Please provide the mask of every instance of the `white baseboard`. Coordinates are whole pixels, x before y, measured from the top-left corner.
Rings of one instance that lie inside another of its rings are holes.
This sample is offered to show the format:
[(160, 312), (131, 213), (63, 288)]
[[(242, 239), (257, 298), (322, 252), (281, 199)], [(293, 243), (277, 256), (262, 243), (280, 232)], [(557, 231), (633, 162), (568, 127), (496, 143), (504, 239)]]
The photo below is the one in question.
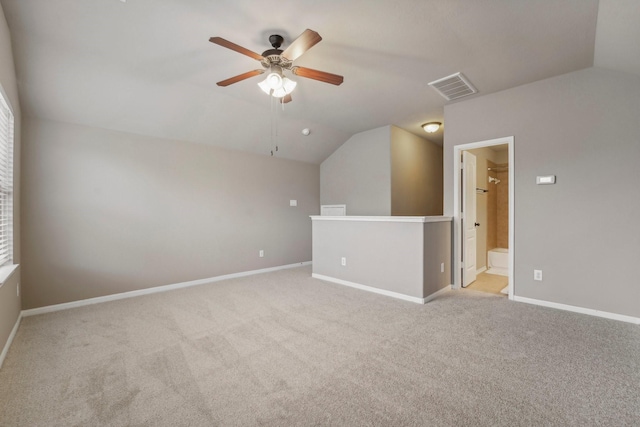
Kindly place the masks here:
[(640, 318), (608, 312), (592, 309), (552, 302), (523, 297), (515, 296), (514, 295), (513, 300), (519, 302), (547, 307), (589, 315), (599, 317), (625, 322), (640, 325)]
[(435, 298), (442, 293), (451, 289), (450, 285), (424, 298), (415, 297), (404, 294), (382, 289), (344, 280), (322, 275), (320, 274), (312, 273), (312, 277), (318, 279), (342, 285), (358, 289), (399, 299), (420, 304), (424, 304), (429, 301)]
[(224, 275), (174, 284), (160, 286), (132, 291), (87, 299), (65, 303), (30, 309), (21, 311), (21, 315), (26, 317), (74, 308), (95, 304), (140, 296), (163, 292), (211, 283), (231, 279), (243, 277), (303, 266), (311, 265), (311, 261), (297, 263), (255, 270)]
[(2, 352), (0, 355), (0, 369), (2, 366), (4, 361), (15, 336), (19, 327), (22, 317), (22, 312), (20, 312), (13, 328), (5, 344)]
[(439, 297), (439, 296), (452, 290), (452, 285), (447, 285), (447, 286), (431, 294), (424, 298), (423, 299), (424, 303), (426, 303), (435, 299)]
[(482, 267), (476, 270), (476, 274), (480, 274), (488, 269), (487, 268), (485, 265), (484, 267)]

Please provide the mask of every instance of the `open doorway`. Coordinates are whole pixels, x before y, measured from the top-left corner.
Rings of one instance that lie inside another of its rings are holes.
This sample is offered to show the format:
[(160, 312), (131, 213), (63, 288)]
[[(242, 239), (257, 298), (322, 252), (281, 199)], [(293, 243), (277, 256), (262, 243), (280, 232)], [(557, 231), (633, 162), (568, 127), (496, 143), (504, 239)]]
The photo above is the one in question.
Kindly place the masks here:
[(513, 300), (515, 288), (513, 278), (515, 252), (514, 243), (514, 186), (513, 137), (507, 137), (455, 146), (454, 151), (455, 172), (454, 185), (454, 288), (464, 287), (494, 293), (503, 293)]

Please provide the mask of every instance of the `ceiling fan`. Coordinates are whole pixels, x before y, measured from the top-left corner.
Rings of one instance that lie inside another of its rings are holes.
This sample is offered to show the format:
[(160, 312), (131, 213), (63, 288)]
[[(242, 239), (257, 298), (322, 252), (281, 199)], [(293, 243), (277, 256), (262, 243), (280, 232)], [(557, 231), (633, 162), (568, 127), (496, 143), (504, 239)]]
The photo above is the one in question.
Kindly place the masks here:
[(219, 37), (210, 37), (210, 42), (235, 51), (260, 61), (263, 68), (251, 71), (220, 81), (216, 85), (225, 87), (249, 78), (269, 72), (267, 78), (258, 85), (266, 93), (280, 99), (283, 104), (291, 101), (291, 92), (297, 84), (284, 76), (283, 70), (287, 70), (298, 76), (336, 85), (340, 85), (343, 81), (343, 76), (338, 75), (303, 67), (292, 65), (294, 61), (309, 49), (322, 40), (321, 36), (317, 32), (307, 29), (283, 51), (280, 47), (285, 39), (279, 35), (270, 35), (269, 41), (273, 48), (259, 54)]

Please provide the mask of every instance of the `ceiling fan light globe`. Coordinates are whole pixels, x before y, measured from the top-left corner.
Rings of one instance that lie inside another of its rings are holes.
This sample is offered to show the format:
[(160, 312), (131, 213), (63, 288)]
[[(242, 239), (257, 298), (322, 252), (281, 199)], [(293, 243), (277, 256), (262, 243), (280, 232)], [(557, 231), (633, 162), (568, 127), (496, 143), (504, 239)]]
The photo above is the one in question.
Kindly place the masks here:
[(283, 78), (278, 73), (272, 72), (267, 77), (265, 81), (266, 81), (268, 86), (272, 89), (278, 89), (282, 87), (283, 83)]
[(264, 80), (260, 82), (259, 81), (258, 85), (262, 91), (268, 95), (270, 95), (272, 90), (267, 83), (266, 80)]
[(297, 86), (297, 82), (296, 82), (285, 77), (283, 79), (283, 89), (285, 90), (286, 94), (290, 94), (295, 88)]
[(281, 98), (287, 95), (287, 93), (284, 88), (285, 87), (281, 87), (277, 89), (273, 89), (272, 96), (276, 98)]

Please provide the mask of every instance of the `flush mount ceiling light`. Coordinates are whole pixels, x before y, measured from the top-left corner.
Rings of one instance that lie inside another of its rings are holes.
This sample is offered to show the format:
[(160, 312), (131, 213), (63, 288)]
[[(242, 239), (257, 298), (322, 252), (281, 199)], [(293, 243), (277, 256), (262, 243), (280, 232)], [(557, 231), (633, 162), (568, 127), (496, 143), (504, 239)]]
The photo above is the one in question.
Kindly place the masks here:
[(424, 130), (425, 132), (429, 133), (433, 133), (437, 131), (440, 128), (441, 124), (440, 122), (428, 122), (430, 123), (426, 123), (421, 126)]

